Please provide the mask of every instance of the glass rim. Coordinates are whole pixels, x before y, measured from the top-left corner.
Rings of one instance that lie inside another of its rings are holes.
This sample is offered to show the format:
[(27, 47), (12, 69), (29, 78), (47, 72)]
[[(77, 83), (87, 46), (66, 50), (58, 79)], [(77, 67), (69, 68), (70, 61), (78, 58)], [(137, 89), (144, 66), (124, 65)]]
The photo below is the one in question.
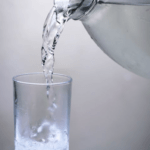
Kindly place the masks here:
[(40, 83), (28, 82), (17, 80), (17, 77), (25, 76), (30, 75), (43, 74), (43, 76), (44, 76), (43, 72), (34, 72), (32, 73), (26, 73), (14, 76), (12, 79), (14, 82), (20, 83), (28, 85), (46, 85), (44, 86), (49, 85), (59, 85), (68, 84), (72, 83), (72, 78), (66, 75), (61, 74), (57, 73), (52, 74), (55, 76), (64, 77), (68, 79), (67, 81), (52, 83)]

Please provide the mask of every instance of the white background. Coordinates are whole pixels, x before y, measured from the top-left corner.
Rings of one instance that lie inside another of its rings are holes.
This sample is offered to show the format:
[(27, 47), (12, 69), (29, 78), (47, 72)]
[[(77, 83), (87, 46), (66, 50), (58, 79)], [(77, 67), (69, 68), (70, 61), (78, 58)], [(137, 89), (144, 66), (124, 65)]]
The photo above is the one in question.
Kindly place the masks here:
[[(137, 76), (124, 69), (114, 62), (103, 53), (90, 38), (80, 21), (75, 21), (71, 20), (66, 26), (57, 46), (55, 56), (56, 61), (55, 66), (55, 72), (69, 75), (73, 78), (72, 99), (71, 125), (70, 140), (70, 150), (150, 150), (150, 121), (149, 117), (150, 113), (150, 81)], [(12, 76), (25, 73), (42, 71), (41, 65), (40, 50), (42, 42), (42, 27), (47, 14), (52, 6), (53, 2), (50, 0), (1, 0), (0, 3), (0, 150), (14, 150), (13, 145), (13, 93)]]

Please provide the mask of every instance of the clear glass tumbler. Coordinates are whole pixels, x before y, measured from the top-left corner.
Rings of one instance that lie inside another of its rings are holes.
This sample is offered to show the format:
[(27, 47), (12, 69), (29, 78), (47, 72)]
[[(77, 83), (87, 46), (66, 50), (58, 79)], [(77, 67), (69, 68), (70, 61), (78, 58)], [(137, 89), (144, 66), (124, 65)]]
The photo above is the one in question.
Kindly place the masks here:
[(53, 83), (47, 84), (45, 79), (43, 73), (32, 73), (30, 74), (25, 74), (16, 76), (13, 78), (14, 92), (14, 110), (15, 132), (15, 150), (69, 150), (69, 129), (70, 113), (71, 93), (71, 89), (72, 79), (67, 76), (59, 74), (53, 74)]

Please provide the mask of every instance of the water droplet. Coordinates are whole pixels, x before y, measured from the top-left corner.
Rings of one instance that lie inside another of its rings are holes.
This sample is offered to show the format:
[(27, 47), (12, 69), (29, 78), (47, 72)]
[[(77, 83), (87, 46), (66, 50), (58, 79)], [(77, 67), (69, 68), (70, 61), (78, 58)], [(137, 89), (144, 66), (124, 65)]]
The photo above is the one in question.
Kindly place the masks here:
[(56, 110), (57, 106), (56, 103), (53, 103), (53, 106)]
[(43, 127), (41, 125), (37, 130), (38, 133), (41, 132)]
[(37, 134), (34, 134), (30, 136), (32, 137), (32, 138), (37, 136)]

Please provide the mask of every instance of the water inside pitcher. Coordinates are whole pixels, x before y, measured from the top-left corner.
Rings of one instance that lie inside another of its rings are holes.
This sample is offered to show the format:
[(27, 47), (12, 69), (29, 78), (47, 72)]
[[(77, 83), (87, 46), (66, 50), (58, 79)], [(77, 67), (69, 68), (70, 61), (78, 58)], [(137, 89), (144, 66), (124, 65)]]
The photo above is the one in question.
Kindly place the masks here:
[(150, 31), (150, 0), (101, 0), (103, 1), (97, 0), (55, 0), (55, 4), (61, 8), (65, 3), (65, 9), (71, 8), (71, 11), (73, 11), (71, 18), (75, 20), (81, 20), (84, 26), (91, 37), (95, 42), (109, 57), (122, 66), (127, 69), (141, 76), (146, 78), (150, 78)]
[(128, 5), (106, 4), (102, 4), (100, 5), (96, 5), (95, 7), (90, 14), (86, 16), (81, 19), (82, 22), (87, 31), (98, 46), (111, 58), (116, 62), (125, 68), (137, 74), (146, 78), (150, 78), (150, 66), (149, 68), (150, 62), (150, 6), (138, 6)]

